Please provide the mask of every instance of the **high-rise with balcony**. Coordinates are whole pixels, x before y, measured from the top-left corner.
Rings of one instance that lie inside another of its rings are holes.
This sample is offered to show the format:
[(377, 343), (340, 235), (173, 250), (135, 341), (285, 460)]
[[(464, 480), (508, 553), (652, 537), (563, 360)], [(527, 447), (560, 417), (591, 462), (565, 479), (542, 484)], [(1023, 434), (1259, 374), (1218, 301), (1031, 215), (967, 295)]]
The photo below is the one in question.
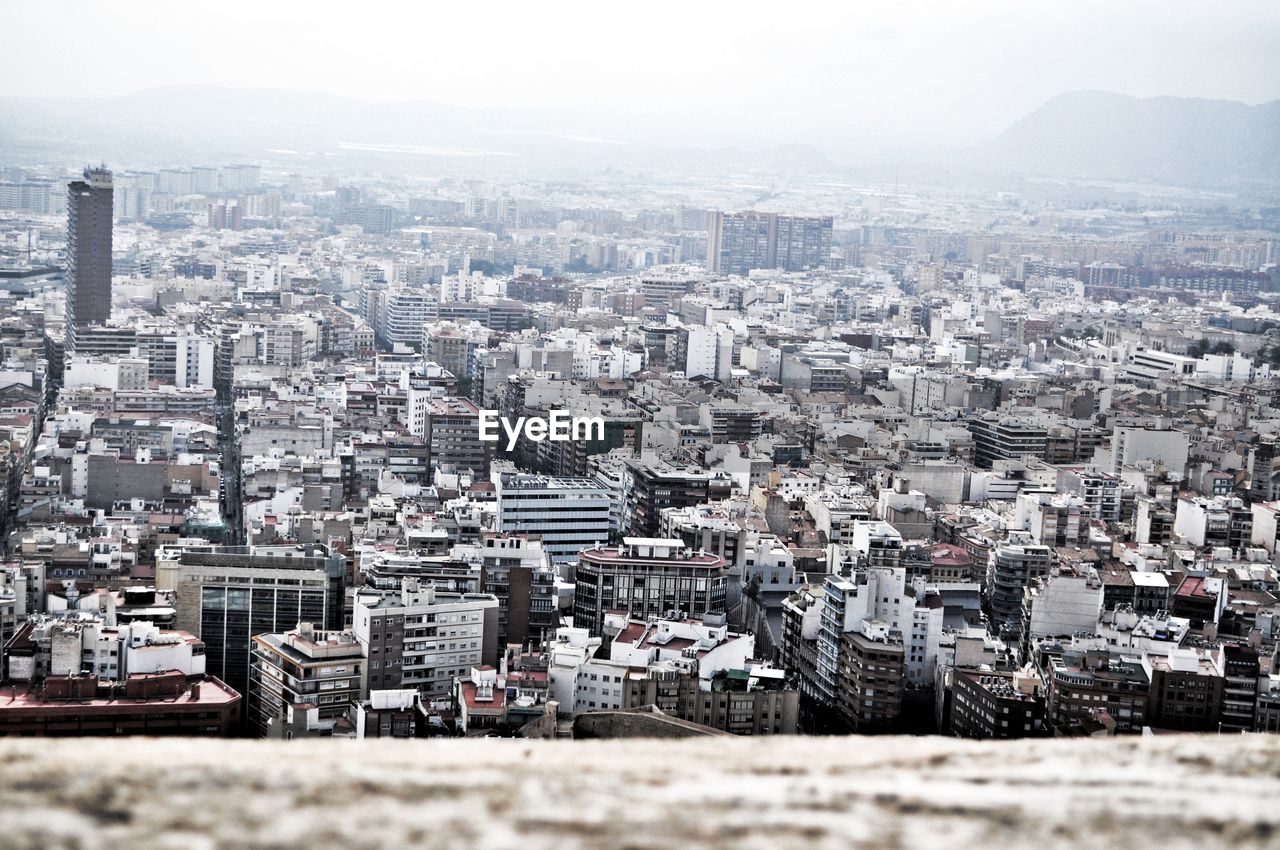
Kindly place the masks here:
[(249, 730), (263, 738), (286, 737), (288, 707), (306, 704), (315, 707), (321, 729), (329, 734), (353, 701), (357, 702), (363, 697), (362, 672), (366, 663), (363, 646), (351, 631), (318, 631), (312, 623), (300, 622), (297, 627), (286, 632), (255, 635), (252, 639), (252, 654), (247, 701)]
[(360, 588), (354, 602), (352, 631), (364, 647), (368, 665), (366, 683), (369, 690), (417, 689), (426, 699), (448, 699), (455, 679), (465, 676), (471, 668), (498, 663), (497, 634), (499, 600), (491, 594), (448, 592), (406, 576), (397, 591), (380, 591), (370, 588)]
[(1030, 543), (1030, 535), (1021, 535), (1013, 539), (1024, 540), (1028, 542), (1008, 542), (996, 548), (990, 569), (989, 584), (990, 613), (995, 626), (1019, 630), (1024, 591), (1033, 579), (1046, 575), (1052, 561), (1052, 552), (1048, 546)]
[(90, 325), (103, 323), (110, 317), (113, 204), (113, 186), (112, 173), (104, 167), (85, 168), (83, 180), (72, 181), (68, 188), (68, 222), (66, 256), (66, 350), (68, 354), (74, 352), (78, 331)]
[(557, 575), (540, 540), (530, 539), (525, 535), (485, 533), (480, 550), (483, 568), (481, 581), (483, 591), (493, 595), (498, 601), (497, 644), (503, 649), (509, 644), (541, 643), (544, 638), (554, 633), (557, 617), (556, 582)]

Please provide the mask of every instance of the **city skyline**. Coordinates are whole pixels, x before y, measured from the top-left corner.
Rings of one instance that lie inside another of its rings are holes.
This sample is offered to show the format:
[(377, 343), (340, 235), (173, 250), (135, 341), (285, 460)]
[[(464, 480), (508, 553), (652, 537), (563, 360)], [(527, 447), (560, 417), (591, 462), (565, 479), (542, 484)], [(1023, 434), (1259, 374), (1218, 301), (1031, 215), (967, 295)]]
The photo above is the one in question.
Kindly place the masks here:
[(1163, 3), (939, 3), (541, 4), (225, 3), (209, 7), (141, 3), (18, 3), (0, 13), (0, 376), (0, 819), (13, 846), (465, 847), (533, 850), (993, 846), (1273, 846), (1280, 826), (1280, 314), (1280, 5)]

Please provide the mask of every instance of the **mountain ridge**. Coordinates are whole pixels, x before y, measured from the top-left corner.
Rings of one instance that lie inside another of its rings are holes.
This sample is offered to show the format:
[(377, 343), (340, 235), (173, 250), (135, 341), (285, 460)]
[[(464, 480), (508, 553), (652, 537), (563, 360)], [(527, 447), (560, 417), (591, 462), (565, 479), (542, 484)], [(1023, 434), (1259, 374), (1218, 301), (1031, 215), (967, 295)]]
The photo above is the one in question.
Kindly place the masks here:
[(1019, 120), (995, 138), (969, 151), (972, 163), (1026, 176), (1142, 181), (1200, 187), (1229, 187), (1280, 183), (1280, 159), (1274, 155), (1280, 148), (1280, 100), (1251, 106), (1237, 101), (1165, 96), (1141, 98), (1110, 92), (1084, 90), (1061, 93)]

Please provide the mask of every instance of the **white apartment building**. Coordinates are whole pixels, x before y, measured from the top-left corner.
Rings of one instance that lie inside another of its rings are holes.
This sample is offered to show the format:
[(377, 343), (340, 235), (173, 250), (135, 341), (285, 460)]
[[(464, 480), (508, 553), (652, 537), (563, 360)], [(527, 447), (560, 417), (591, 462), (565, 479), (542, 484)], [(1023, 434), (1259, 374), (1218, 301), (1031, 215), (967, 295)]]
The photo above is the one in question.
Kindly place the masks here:
[(556, 632), (555, 639), (550, 646), (548, 664), (549, 699), (558, 701), (560, 711), (570, 713), (587, 710), (620, 709), (623, 703), (624, 682), (630, 669), (629, 664), (624, 660), (603, 659), (594, 657), (604, 639), (590, 636), (587, 628), (561, 627)]

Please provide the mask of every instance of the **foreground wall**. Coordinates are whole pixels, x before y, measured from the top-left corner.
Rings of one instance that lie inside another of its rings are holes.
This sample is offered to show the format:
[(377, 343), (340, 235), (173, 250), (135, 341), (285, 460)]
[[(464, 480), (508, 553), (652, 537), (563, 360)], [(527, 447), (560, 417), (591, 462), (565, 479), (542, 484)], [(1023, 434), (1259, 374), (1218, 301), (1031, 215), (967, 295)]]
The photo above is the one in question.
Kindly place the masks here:
[(354, 743), (349, 741), (229, 742), (169, 739), (79, 740), (7, 740), (0, 743), (0, 846), (106, 848), (292, 846), (358, 848), (388, 846), (496, 848), (821, 848), (1114, 846), (1176, 848), (1277, 846), (1280, 834), (1280, 736), (1214, 736), (1149, 739), (975, 743), (934, 738), (752, 739), (701, 738), (678, 741), (594, 741), (464, 740)]

